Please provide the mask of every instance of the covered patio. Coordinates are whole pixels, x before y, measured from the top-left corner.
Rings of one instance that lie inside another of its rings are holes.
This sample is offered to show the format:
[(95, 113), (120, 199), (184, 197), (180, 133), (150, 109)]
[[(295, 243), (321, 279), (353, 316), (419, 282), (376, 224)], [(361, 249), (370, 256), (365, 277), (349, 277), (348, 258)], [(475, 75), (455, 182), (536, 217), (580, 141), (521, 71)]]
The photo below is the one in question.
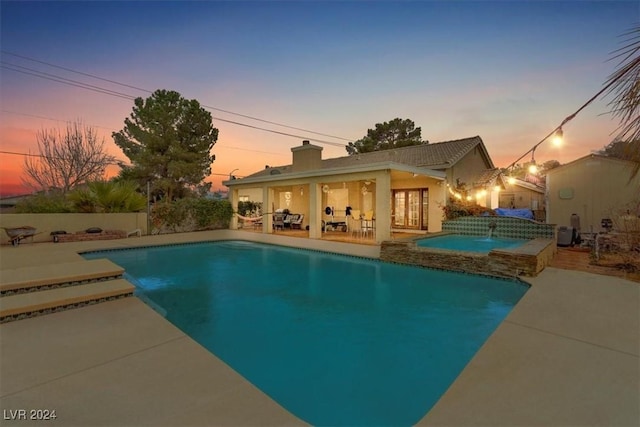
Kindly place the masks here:
[[(231, 229), (253, 230), (268, 234), (285, 232), (306, 238), (348, 241), (369, 241), (375, 244), (391, 238), (394, 232), (436, 232), (441, 230), (442, 213), (440, 207), (445, 204), (446, 190), (444, 173), (391, 162), (328, 169), (312, 170), (282, 174), (276, 168), (268, 174), (223, 182), (230, 188), (229, 199), (237, 213), (239, 201), (250, 201), (262, 204), (261, 212), (253, 212), (254, 219), (247, 219), (246, 213), (241, 212), (232, 220)], [(299, 215), (303, 218), (298, 231), (279, 222), (287, 215)]]

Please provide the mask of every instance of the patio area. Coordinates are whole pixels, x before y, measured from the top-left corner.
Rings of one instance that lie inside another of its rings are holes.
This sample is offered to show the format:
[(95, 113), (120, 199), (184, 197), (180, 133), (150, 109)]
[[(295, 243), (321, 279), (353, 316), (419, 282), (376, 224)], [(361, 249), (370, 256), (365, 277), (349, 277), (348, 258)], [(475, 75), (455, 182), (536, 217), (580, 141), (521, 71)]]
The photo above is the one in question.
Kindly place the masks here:
[[(321, 239), (316, 239), (323, 241), (341, 242), (362, 245), (379, 246), (379, 245), (372, 236), (361, 236), (355, 235), (347, 231), (330, 230), (322, 233)], [(279, 229), (273, 233), (273, 235), (309, 239), (309, 232), (305, 230), (285, 228), (283, 229)], [(394, 240), (415, 237), (415, 233), (392, 231), (391, 234), (391, 239)], [(251, 227), (246, 227), (238, 230), (238, 231), (258, 234), (262, 234), (261, 230)]]
[[(128, 298), (0, 325), (0, 406), (6, 411), (37, 409), (56, 410), (57, 425), (89, 425), (299, 425), (303, 423), (135, 297)], [(542, 425), (546, 426), (591, 425), (627, 426), (640, 424), (640, 288), (638, 283), (616, 277), (552, 267), (544, 270), (538, 277), (526, 279), (532, 286), (431, 411), (420, 421), (419, 425)], [(225, 239), (244, 239), (377, 258), (380, 250), (377, 245), (325, 239), (304, 239), (304, 230), (271, 235), (235, 230), (222, 230), (93, 242), (24, 244), (16, 248), (0, 246), (0, 279), (13, 269), (82, 261), (77, 251)], [(4, 418), (0, 425), (43, 425), (42, 421)]]

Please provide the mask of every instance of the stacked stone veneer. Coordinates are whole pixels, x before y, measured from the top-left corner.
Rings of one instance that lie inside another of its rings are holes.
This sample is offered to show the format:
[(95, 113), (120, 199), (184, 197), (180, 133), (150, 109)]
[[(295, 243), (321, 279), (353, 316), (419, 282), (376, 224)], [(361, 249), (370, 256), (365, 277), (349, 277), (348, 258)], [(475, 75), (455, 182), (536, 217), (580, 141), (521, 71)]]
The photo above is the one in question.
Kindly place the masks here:
[(122, 230), (105, 230), (99, 233), (93, 233), (79, 232), (71, 234), (59, 234), (54, 236), (59, 243), (68, 242), (86, 241), (101, 240), (106, 240), (126, 238), (128, 234)]
[(554, 224), (546, 224), (522, 218), (494, 216), (476, 217), (468, 216), (470, 217), (463, 217), (452, 220), (443, 221), (441, 230), (458, 234), (468, 235), (487, 236), (489, 232), (489, 226), (491, 222), (495, 223), (496, 227), (492, 235), (495, 237), (499, 237), (523, 239), (531, 239), (540, 238), (555, 239), (555, 232), (556, 228)]
[(386, 241), (382, 243), (380, 256), (382, 260), (399, 263), (468, 273), (488, 275), (500, 277), (535, 276), (546, 267), (553, 258), (557, 250), (555, 239), (538, 238), (530, 241), (519, 247), (507, 249), (495, 249), (487, 254), (482, 254), (470, 252), (419, 247), (416, 242), (417, 238), (409, 240)]

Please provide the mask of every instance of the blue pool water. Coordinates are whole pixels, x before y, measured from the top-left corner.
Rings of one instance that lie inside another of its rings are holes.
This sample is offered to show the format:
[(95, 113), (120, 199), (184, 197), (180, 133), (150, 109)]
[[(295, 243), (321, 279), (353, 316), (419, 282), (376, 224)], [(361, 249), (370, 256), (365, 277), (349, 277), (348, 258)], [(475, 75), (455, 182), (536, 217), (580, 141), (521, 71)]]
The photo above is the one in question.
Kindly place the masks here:
[(450, 234), (452, 235), (447, 235), (425, 238), (417, 241), (417, 246), (422, 247), (444, 249), (484, 253), (488, 253), (494, 249), (498, 249), (515, 248), (529, 241), (525, 239), (518, 239), (476, 236)]
[(85, 258), (107, 258), (125, 268), (127, 276), (137, 287), (137, 294), (166, 314), (166, 318), (209, 350), (295, 415), (313, 425), (413, 425), (426, 414), (528, 288), (519, 282), (384, 263), (379, 261), (245, 242), (230, 241), (187, 245), (86, 253)]

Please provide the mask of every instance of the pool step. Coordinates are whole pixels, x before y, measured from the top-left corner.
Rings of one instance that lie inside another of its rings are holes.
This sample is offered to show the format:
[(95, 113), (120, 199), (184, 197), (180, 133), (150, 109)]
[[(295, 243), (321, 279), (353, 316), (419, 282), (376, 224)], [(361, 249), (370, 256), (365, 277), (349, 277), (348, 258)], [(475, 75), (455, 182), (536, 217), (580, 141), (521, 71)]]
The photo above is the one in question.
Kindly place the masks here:
[(124, 271), (121, 267), (106, 259), (97, 259), (46, 265), (34, 267), (2, 270), (0, 284), (0, 323), (51, 313), (132, 295), (135, 288), (132, 284), (122, 278)]
[(52, 289), (0, 296), (0, 323), (41, 315), (97, 303), (132, 295), (135, 288), (131, 283), (123, 279), (114, 279), (88, 283), (76, 286), (68, 286)]
[(95, 259), (72, 262), (37, 266), (33, 267), (3, 270), (1, 274), (0, 287), (0, 295), (7, 296), (14, 294), (78, 285), (121, 277), (125, 270), (106, 259)]

